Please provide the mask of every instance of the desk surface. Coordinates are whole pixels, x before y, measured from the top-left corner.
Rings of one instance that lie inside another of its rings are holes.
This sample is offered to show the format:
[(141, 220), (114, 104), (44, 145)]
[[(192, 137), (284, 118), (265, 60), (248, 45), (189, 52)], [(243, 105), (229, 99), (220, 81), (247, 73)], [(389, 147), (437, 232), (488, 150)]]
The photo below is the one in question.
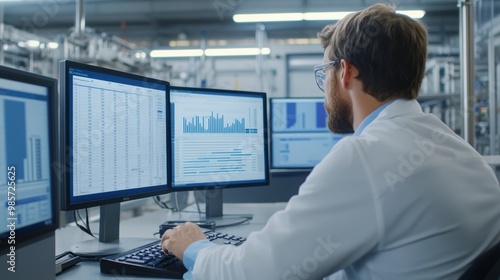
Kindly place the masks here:
[[(259, 230), (263, 228), (270, 216), (274, 213), (285, 208), (286, 203), (245, 203), (241, 204), (224, 204), (224, 213), (229, 214), (240, 214), (250, 213), (254, 215), (252, 220), (248, 223), (219, 229), (217, 231), (223, 232), (245, 237), (251, 232)], [(162, 223), (168, 220), (183, 220), (183, 214), (177, 213), (162, 209), (154, 212), (147, 213), (137, 217), (125, 220), (120, 223), (120, 237), (133, 237), (159, 239), (159, 235), (154, 235), (158, 230), (158, 226)], [(69, 279), (73, 280), (84, 279), (139, 279), (140, 277), (117, 277), (113, 275), (100, 274), (99, 262), (95, 261), (84, 261), (57, 276), (57, 280)], [(66, 227), (56, 231), (56, 254), (68, 251), (71, 246), (79, 242), (93, 239), (76, 227)], [(91, 227), (96, 231), (98, 228), (98, 224), (94, 223)], [(153, 279), (149, 277), (146, 279)]]

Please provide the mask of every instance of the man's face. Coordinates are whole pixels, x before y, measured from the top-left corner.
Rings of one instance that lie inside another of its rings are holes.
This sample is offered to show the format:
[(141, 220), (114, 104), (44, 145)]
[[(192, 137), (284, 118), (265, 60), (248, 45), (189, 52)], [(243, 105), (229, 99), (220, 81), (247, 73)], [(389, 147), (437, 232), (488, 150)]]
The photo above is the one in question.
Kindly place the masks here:
[[(347, 93), (342, 91), (337, 77), (338, 71), (333, 68), (327, 70), (324, 84), (325, 90), (325, 108), (328, 114), (327, 122), (330, 131), (339, 134), (350, 134), (354, 133), (353, 126), (353, 116), (351, 102), (347, 98)], [(327, 54), (330, 50), (327, 48), (324, 55), (324, 63), (330, 61)]]

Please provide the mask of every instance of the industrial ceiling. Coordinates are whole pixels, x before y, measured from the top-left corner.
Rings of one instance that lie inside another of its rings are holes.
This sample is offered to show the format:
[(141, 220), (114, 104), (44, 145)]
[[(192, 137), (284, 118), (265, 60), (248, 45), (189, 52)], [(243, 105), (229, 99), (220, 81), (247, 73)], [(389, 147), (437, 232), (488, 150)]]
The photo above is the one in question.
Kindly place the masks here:
[[(146, 47), (155, 47), (168, 46), (169, 41), (181, 39), (198, 40), (202, 38), (217, 40), (242, 40), (255, 37), (256, 23), (235, 23), (231, 17), (236, 13), (306, 12), (343, 11), (352, 11), (359, 10), (379, 1), (369, 0), (351, 0), (347, 1), (337, 0), (86, 0), (85, 5), (86, 26), (101, 32), (113, 34)], [(21, 1), (0, 2), (4, 23), (48, 37), (67, 32), (75, 23), (76, 4), (74, 0), (57, 0)], [(398, 9), (421, 9), (427, 11), (422, 20), (429, 28), (429, 44), (442, 45), (456, 44), (459, 32), (459, 11), (456, 0), (400, 0), (391, 2), (395, 3)], [(268, 39), (307, 38), (315, 38), (317, 34), (329, 21), (300, 21), (292, 22), (265, 23)]]

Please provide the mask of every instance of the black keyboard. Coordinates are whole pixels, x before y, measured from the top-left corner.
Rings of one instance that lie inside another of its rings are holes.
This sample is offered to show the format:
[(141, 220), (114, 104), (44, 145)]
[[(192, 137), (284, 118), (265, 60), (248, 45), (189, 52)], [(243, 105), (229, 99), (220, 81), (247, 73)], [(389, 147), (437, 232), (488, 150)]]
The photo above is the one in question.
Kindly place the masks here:
[[(183, 274), (187, 271), (182, 262), (178, 258), (171, 254), (166, 255), (163, 253), (160, 241), (155, 241), (126, 252), (102, 258), (100, 262), (100, 268), (102, 273), (116, 275), (151, 276), (169, 278), (182, 279)], [(243, 243), (246, 239), (242, 237), (202, 229), (209, 241), (218, 244), (224, 244), (237, 246)]]

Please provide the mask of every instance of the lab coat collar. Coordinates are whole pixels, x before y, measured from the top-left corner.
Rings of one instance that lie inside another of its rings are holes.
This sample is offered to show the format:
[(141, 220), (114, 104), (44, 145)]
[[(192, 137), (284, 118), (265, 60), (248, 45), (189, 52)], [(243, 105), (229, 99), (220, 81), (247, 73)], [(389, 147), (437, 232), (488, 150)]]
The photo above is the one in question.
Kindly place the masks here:
[(382, 119), (388, 119), (396, 117), (401, 115), (408, 114), (422, 113), (422, 110), (417, 100), (411, 100), (395, 99), (397, 100), (392, 100), (385, 103), (378, 108), (367, 116), (360, 124), (358, 128), (353, 135), (355, 136), (359, 136), (367, 126), (368, 126), (375, 120), (379, 118)]

